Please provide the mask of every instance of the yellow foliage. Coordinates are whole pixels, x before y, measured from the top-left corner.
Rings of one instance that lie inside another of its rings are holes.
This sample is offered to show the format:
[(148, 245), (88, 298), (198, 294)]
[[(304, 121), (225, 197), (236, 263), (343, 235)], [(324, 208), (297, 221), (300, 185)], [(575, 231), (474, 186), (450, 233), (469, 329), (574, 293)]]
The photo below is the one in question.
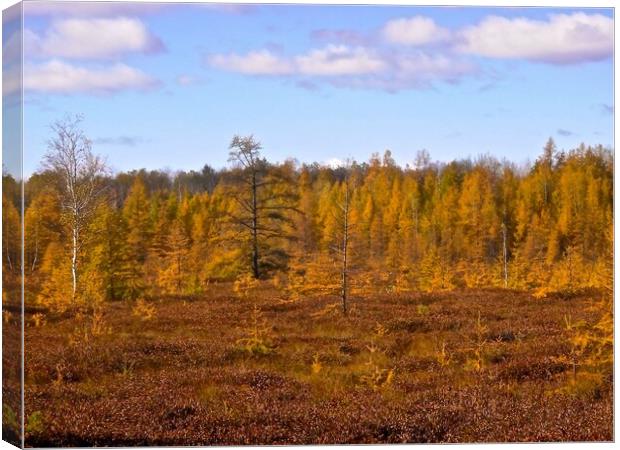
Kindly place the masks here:
[(594, 307), (595, 311), (600, 311), (600, 319), (593, 324), (589, 324), (583, 320), (575, 321), (569, 315), (564, 317), (564, 328), (569, 346), (569, 353), (555, 359), (570, 365), (572, 369), (572, 376), (563, 392), (581, 392), (585, 388), (600, 387), (605, 379), (608, 379), (613, 371), (613, 322), (611, 302), (606, 298)]
[(486, 334), (488, 332), (488, 328), (482, 319), (479, 311), (478, 315), (473, 327), (472, 337), (470, 339), (471, 343), (470, 352), (465, 365), (466, 369), (478, 372), (484, 369), (487, 343)]
[(156, 314), (156, 309), (155, 305), (148, 303), (142, 298), (138, 299), (132, 309), (132, 314), (142, 320), (148, 321), (154, 318)]
[(245, 273), (236, 279), (233, 286), (233, 290), (239, 297), (248, 299), (252, 295), (259, 286), (260, 282), (249, 273)]
[(316, 312), (312, 313), (311, 312), (311, 317), (315, 318), (321, 318), (327, 316), (340, 314), (340, 311), (341, 305), (340, 305), (336, 303), (332, 303), (334, 304), (329, 304), (327, 305), (322, 309)]
[(59, 243), (52, 242), (46, 250), (43, 260), (41, 270), (44, 275), (44, 279), (41, 290), (36, 298), (38, 304), (56, 312), (65, 312), (72, 304), (72, 283), (70, 269), (70, 261), (68, 256)]
[(276, 349), (271, 339), (271, 328), (264, 317), (262, 312), (258, 306), (254, 305), (246, 330), (247, 336), (238, 340), (237, 343), (243, 351), (258, 356), (270, 354)]
[(92, 339), (102, 336), (112, 334), (112, 327), (107, 324), (103, 307), (99, 306), (89, 312), (85, 309), (78, 310), (75, 316), (74, 321), (75, 326), (72, 333), (68, 337), (69, 346), (78, 346), (89, 343)]
[(365, 371), (360, 377), (360, 381), (368, 387), (374, 390), (379, 390), (389, 386), (393, 381), (395, 373), (393, 368), (387, 368), (382, 366), (379, 362), (379, 357), (383, 355), (380, 349), (373, 340), (370, 345), (366, 347), (369, 353), (368, 359), (365, 365)]
[(322, 369), (322, 366), (318, 353), (313, 356), (313, 360), (311, 366), (311, 371), (313, 375), (316, 375), (320, 373)]
[(93, 271), (85, 271), (80, 280), (78, 287), (77, 299), (80, 304), (96, 308), (106, 300), (105, 295), (106, 291), (100, 274)]
[(427, 252), (420, 265), (420, 273), (421, 277), (420, 284), (420, 288), (425, 291), (429, 292), (441, 290), (450, 290), (456, 287), (453, 270), (450, 263), (447, 258), (433, 249)]
[(605, 383), (603, 375), (601, 373), (591, 372), (578, 372), (575, 376), (570, 378), (567, 382), (556, 389), (551, 390), (548, 394), (565, 395), (580, 397), (597, 396), (603, 387)]
[(447, 343), (443, 342), (440, 350), (436, 352), (436, 360), (440, 366), (444, 368), (450, 365), (450, 364), (452, 360), (452, 356), (448, 351), (446, 348), (446, 344)]
[[(490, 158), (435, 166), (426, 163), (416, 169), (400, 169), (390, 158), (373, 157), (368, 166), (354, 165), (345, 172), (310, 166), (296, 169), (292, 163), (258, 165), (260, 174), (257, 249), (261, 275), (274, 274), (273, 285), (293, 296), (341, 295), (344, 201), (347, 206), (347, 290), (352, 296), (468, 288), (505, 287), (528, 290), (541, 299), (551, 292), (593, 287), (613, 289), (613, 174), (612, 153), (600, 147), (582, 147), (558, 155), (551, 140), (531, 170), (523, 173)], [(83, 230), (78, 269), (78, 290), (73, 293), (68, 237), (56, 193), (34, 183), (28, 207), (24, 214), (27, 239), (25, 268), (41, 281), (41, 290), (35, 294), (37, 303), (55, 311), (99, 304), (108, 299), (138, 299), (147, 293), (179, 295), (203, 294), (208, 281), (235, 281), (235, 294), (248, 299), (257, 287), (249, 275), (253, 249), (251, 192), (242, 183), (251, 181), (243, 170), (235, 168), (227, 178), (214, 176), (208, 193), (192, 193), (180, 183), (173, 189), (145, 174), (123, 174), (122, 185), (130, 189), (101, 203)], [(12, 195), (3, 195), (3, 245), (4, 277), (16, 276), (20, 216)]]
[(91, 334), (94, 336), (99, 336), (103, 335), (110, 334), (112, 331), (111, 327), (107, 325), (104, 314), (103, 310), (100, 308), (98, 308), (93, 311), (91, 321)]
[(375, 334), (378, 338), (383, 338), (388, 332), (385, 326), (377, 322), (377, 323), (374, 330)]
[(422, 304), (420, 304), (416, 306), (416, 310), (417, 314), (422, 315), (428, 315), (430, 311), (430, 307), (428, 305)]
[(31, 316), (33, 326), (38, 327), (42, 326), (46, 324), (46, 320), (44, 314), (40, 313), (36, 313)]
[(287, 289), (289, 294), (293, 298), (299, 298), (303, 296), (334, 295), (339, 295), (341, 286), (340, 274), (340, 270), (334, 257), (327, 254), (317, 254), (295, 261), (290, 269)]
[(465, 285), (469, 288), (479, 288), (492, 286), (494, 283), (491, 268), (486, 264), (480, 261), (463, 261), (459, 263), (459, 270), (462, 274)]

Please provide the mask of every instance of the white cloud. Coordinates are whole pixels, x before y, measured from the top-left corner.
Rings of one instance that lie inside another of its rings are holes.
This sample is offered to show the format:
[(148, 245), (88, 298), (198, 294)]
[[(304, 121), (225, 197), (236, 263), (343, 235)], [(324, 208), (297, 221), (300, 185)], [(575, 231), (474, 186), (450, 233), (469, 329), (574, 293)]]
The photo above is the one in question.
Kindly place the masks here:
[(351, 75), (355, 75), (380, 72), (386, 68), (385, 62), (371, 50), (361, 47), (351, 48), (344, 45), (329, 45), (325, 48), (312, 50), (304, 55), (296, 56), (295, 61), (299, 73), (306, 75), (332, 76)]
[(599, 60), (609, 57), (613, 54), (613, 19), (599, 14), (580, 13), (551, 15), (548, 20), (536, 20), (524, 18), (511, 19), (495, 16), (488, 17), (477, 25), (465, 28), (461, 34), (462, 41), (457, 47), (460, 52), (494, 58), (524, 59), (555, 64), (567, 64)]
[(329, 78), (328, 82), (333, 86), (363, 89), (377, 89), (393, 93), (410, 89), (424, 89), (432, 87), (438, 81), (450, 83), (456, 83), (465, 77), (476, 74), (478, 70), (477, 66), (456, 56), (450, 56), (431, 54), (418, 51), (404, 54), (396, 54), (386, 58), (387, 69), (380, 73), (363, 76)]
[(324, 165), (333, 169), (336, 169), (342, 167), (346, 167), (346, 163), (342, 160), (334, 157), (335, 158), (331, 158), (326, 161), (325, 161)]
[(443, 42), (447, 42), (451, 38), (451, 34), (449, 30), (439, 26), (430, 18), (419, 16), (408, 18), (401, 18), (392, 20), (386, 23), (382, 30), (383, 37), (389, 42), (396, 44), (419, 46)]
[[(28, 64), (24, 65), (23, 80), (25, 93), (36, 92), (59, 94), (73, 94), (77, 93), (94, 94), (109, 94), (125, 90), (147, 90), (158, 86), (158, 81), (138, 70), (121, 63), (114, 64), (108, 67), (82, 67), (68, 64), (58, 60), (54, 60), (41, 64)], [(5, 93), (10, 94), (19, 89), (19, 83), (13, 83), (5, 87)]]
[[(613, 54), (613, 19), (599, 14), (574, 13), (552, 15), (546, 20), (519, 18), (512, 19), (494, 16), (487, 17), (476, 25), (450, 30), (437, 25), (432, 19), (421, 16), (395, 19), (387, 22), (374, 39), (368, 39), (365, 45), (329, 45), (288, 56), (267, 49), (255, 50), (245, 54), (212, 55), (207, 62), (220, 69), (249, 75), (286, 76), (302, 87), (316, 89), (318, 83), (325, 83), (338, 87), (381, 89), (392, 92), (408, 89), (431, 87), (437, 81), (455, 83), (468, 76), (485, 76), (474, 56), (502, 59), (521, 59), (558, 64), (571, 64), (608, 58)], [(316, 38), (331, 38), (342, 41), (355, 34), (346, 30), (320, 30), (311, 35)]]
[(341, 45), (329, 45), (324, 48), (311, 50), (305, 53), (286, 58), (276, 55), (265, 49), (251, 52), (245, 55), (230, 54), (226, 55), (213, 55), (207, 60), (211, 65), (223, 70), (249, 75), (290, 76), (296, 77), (298, 86), (316, 88), (316, 81), (321, 80), (337, 87), (367, 88), (385, 90), (393, 92), (405, 89), (428, 87), (435, 81), (440, 80), (450, 82), (456, 82), (461, 78), (476, 71), (476, 65), (469, 63), (457, 55), (448, 55), (429, 53), (418, 50), (410, 50), (395, 52), (386, 51), (382, 52), (366, 47), (352, 47)]
[(305, 75), (328, 76), (355, 75), (377, 72), (385, 69), (385, 64), (381, 58), (370, 50), (360, 47), (352, 48), (342, 45), (329, 45), (325, 48), (311, 50), (307, 53), (288, 58), (276, 54), (266, 49), (252, 51), (244, 55), (234, 54), (212, 55), (207, 59), (211, 65), (220, 69), (251, 75), (290, 75), (294, 74)]
[(231, 54), (220, 54), (212, 55), (207, 59), (211, 65), (224, 70), (250, 75), (284, 75), (292, 73), (294, 70), (292, 63), (265, 49), (250, 52), (245, 55)]
[(120, 17), (116, 18), (76, 18), (53, 21), (50, 27), (45, 34), (41, 36), (29, 30), (24, 31), (24, 44), (25, 54), (41, 57), (56, 57), (86, 59), (107, 59), (114, 58), (127, 53), (151, 53), (163, 50), (163, 45), (161, 41), (150, 33), (142, 22), (133, 18)]
[(176, 81), (178, 85), (183, 86), (190, 86), (198, 84), (202, 83), (201, 82), (201, 80), (193, 76), (187, 74), (184, 74), (177, 76)]
[(464, 60), (454, 55), (448, 55), (433, 53), (415, 52), (405, 55), (401, 55), (395, 59), (395, 65), (399, 68), (400, 77), (408, 79), (414, 77), (421, 81), (430, 81), (440, 79), (446, 81), (456, 81), (463, 76), (477, 71), (477, 67), (472, 63)]
[(312, 39), (329, 42), (335, 42), (344, 43), (350, 45), (362, 45), (369, 44), (371, 40), (371, 37), (358, 31), (343, 29), (318, 29), (312, 31), (310, 35)]

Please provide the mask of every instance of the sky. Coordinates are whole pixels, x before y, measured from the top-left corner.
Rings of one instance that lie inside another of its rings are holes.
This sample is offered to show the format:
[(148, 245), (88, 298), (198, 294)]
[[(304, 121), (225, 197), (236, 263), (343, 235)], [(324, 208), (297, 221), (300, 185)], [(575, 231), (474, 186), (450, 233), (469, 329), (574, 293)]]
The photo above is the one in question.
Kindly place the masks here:
[[(488, 154), (518, 162), (535, 159), (550, 136), (560, 149), (575, 148), (579, 143), (613, 145), (613, 9), (277, 5), (230, 5), (27, 2), (24, 7), (24, 173), (28, 175), (41, 168), (40, 161), (51, 133), (50, 124), (68, 115), (83, 114), (82, 127), (93, 143), (93, 152), (105, 156), (113, 171), (140, 169), (200, 170), (206, 163), (217, 169), (227, 165), (228, 145), (234, 134), (253, 135), (263, 144), (263, 154), (272, 162), (295, 158), (301, 162), (335, 163), (350, 158), (366, 162), (372, 154), (390, 149), (398, 164), (412, 163), (419, 149), (427, 149), (433, 160), (445, 161)], [(5, 26), (2, 45), (6, 61), (19, 53), (19, 36)], [(4, 96), (16, 95), (20, 87), (4, 78)]]

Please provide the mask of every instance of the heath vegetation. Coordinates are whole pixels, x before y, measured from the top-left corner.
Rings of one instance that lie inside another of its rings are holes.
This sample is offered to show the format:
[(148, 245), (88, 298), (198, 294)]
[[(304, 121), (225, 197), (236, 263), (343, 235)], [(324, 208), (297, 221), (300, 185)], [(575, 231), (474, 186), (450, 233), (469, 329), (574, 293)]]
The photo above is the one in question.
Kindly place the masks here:
[[(177, 173), (141, 170), (112, 174), (94, 153), (76, 118), (55, 123), (43, 167), (25, 182), (25, 381), (26, 444), (31, 446), (281, 444), (324, 443), (546, 441), (611, 440), (613, 400), (613, 156), (608, 148), (584, 146), (561, 152), (550, 139), (534, 164), (521, 166), (489, 157), (438, 164), (422, 151), (411, 166), (398, 167), (388, 150), (364, 163), (350, 161), (342, 167), (266, 161), (256, 138), (235, 136), (230, 143), (230, 167)], [(3, 174), (3, 322), (19, 323), (20, 225), (20, 183)], [(6, 386), (5, 433), (16, 432), (15, 386)], [(17, 349), (4, 348), (6, 370), (19, 370), (10, 363)]]

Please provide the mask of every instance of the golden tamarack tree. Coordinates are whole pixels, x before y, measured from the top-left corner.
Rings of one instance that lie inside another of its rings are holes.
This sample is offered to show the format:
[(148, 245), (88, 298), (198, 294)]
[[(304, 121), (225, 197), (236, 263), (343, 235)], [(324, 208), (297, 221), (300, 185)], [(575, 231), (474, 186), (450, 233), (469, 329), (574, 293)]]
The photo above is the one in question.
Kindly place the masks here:
[[(217, 171), (205, 167), (199, 172), (134, 171), (113, 176), (103, 174), (83, 135), (72, 136), (84, 153), (84, 163), (94, 164), (74, 181), (69, 180), (62, 165), (49, 163), (27, 181), (25, 266), (43, 289), (38, 296), (44, 303), (65, 302), (73, 296), (72, 270), (79, 269), (82, 278), (100, 286), (106, 299), (133, 299), (158, 295), (191, 295), (201, 293), (213, 282), (236, 279), (244, 274), (264, 278), (278, 275), (297, 294), (339, 295), (347, 303), (349, 294), (491, 286), (538, 290), (541, 295), (554, 290), (572, 290), (585, 287), (605, 287), (601, 275), (612, 259), (613, 162), (611, 149), (584, 146), (568, 151), (558, 151), (551, 139), (533, 165), (520, 167), (488, 157), (433, 164), (426, 153), (417, 157), (415, 166), (398, 167), (388, 150), (382, 158), (375, 154), (368, 162), (336, 168), (316, 164), (268, 163), (260, 154), (260, 144), (252, 137), (235, 137), (230, 144), (231, 167)], [(16, 257), (12, 243), (19, 217), (14, 213), (20, 207), (8, 193), (3, 196), (3, 236), (6, 267), (11, 267)], [(102, 195), (99, 182), (108, 187)], [(71, 205), (85, 205), (75, 211)], [(69, 189), (80, 189), (72, 196)]]
[(233, 226), (240, 230), (239, 238), (247, 243), (250, 255), (251, 269), (254, 279), (260, 279), (264, 269), (282, 268), (286, 261), (286, 256), (281, 250), (282, 240), (293, 238), (291, 234), (287, 232), (287, 228), (294, 223), (290, 213), (296, 211), (296, 194), (293, 184), (293, 172), (289, 164), (271, 166), (260, 154), (261, 144), (251, 136), (247, 137), (234, 136), (230, 145), (229, 161), (233, 164), (233, 169), (229, 174), (225, 194), (233, 200), (227, 212), (227, 216)]

